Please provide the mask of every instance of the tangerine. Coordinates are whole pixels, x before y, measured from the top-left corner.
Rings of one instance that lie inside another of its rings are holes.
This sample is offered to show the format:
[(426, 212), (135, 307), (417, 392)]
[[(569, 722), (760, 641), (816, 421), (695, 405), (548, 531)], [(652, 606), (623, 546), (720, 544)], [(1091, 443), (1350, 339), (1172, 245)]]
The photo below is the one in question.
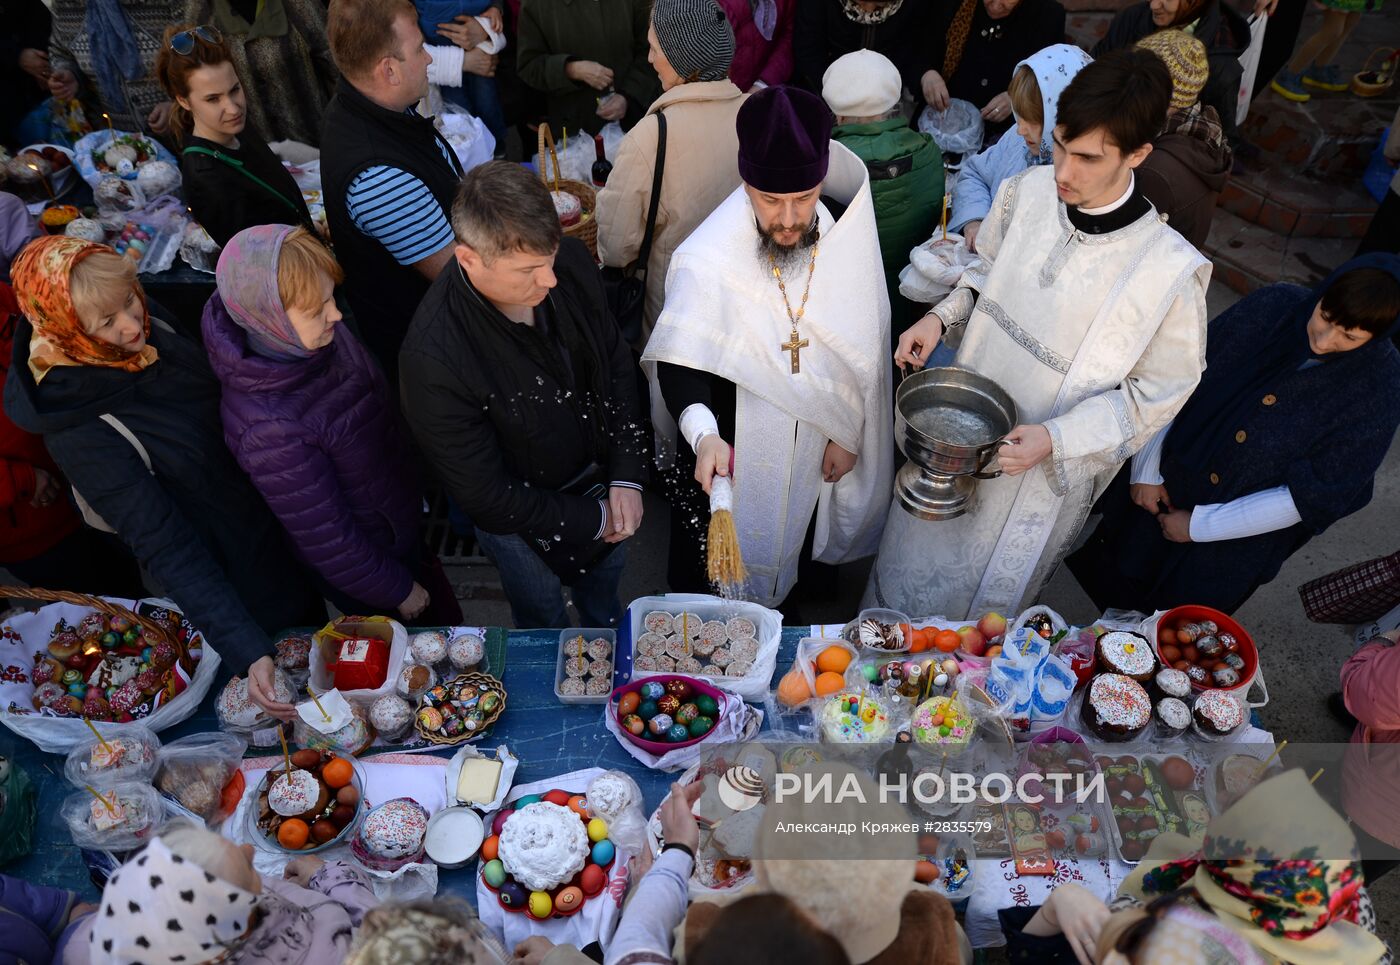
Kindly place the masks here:
[(780, 681), (776, 694), (779, 702), (788, 707), (794, 707), (801, 704), (813, 696), (809, 685), (803, 673), (797, 669), (792, 669)]
[(952, 630), (941, 630), (934, 638), (934, 645), (937, 650), (944, 652), (952, 652), (958, 649), (961, 644), (961, 638), (957, 632)]
[(815, 682), (815, 688), (817, 696), (827, 696), (841, 691), (845, 685), (845, 678), (839, 673), (828, 671), (817, 675)]
[(816, 658), (815, 665), (818, 672), (833, 672), (839, 674), (843, 674), (851, 661), (852, 657), (851, 652), (842, 647), (833, 645), (825, 648)]
[(278, 844), (289, 850), (300, 850), (306, 845), (310, 835), (310, 828), (305, 821), (297, 818), (288, 818), (281, 823), (277, 833)]
[(323, 766), (321, 778), (327, 786), (333, 789), (338, 789), (349, 784), (353, 777), (353, 766), (343, 758), (333, 757)]
[(494, 860), (498, 857), (499, 835), (491, 835), (484, 840), (481, 847), (481, 855), (483, 862), (488, 862)]

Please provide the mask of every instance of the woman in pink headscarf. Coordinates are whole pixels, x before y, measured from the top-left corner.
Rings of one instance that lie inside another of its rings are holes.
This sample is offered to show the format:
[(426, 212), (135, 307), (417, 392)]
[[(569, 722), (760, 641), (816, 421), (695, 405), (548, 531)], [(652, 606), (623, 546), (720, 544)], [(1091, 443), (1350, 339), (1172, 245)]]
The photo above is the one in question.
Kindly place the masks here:
[(221, 409), (226, 444), (289, 534), (296, 552), (319, 577), (329, 598), (345, 613), (391, 613), (419, 625), (450, 625), (461, 621), (461, 610), (436, 558), (426, 553), (420, 536), (421, 488), (382, 373), (354, 335), (342, 324), (333, 289), (344, 277), (331, 252), (303, 227), (263, 225), (239, 231), (223, 249), (216, 271), (218, 290), (206, 305), (202, 328), (213, 371), (223, 386)]

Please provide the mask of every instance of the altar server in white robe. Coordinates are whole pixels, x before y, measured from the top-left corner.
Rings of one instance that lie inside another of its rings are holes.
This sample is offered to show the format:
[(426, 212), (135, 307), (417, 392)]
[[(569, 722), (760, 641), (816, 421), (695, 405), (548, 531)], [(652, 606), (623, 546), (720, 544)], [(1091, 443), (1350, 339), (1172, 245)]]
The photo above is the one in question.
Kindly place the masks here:
[(753, 94), (738, 112), (739, 170), (744, 183), (677, 249), (668, 270), (665, 304), (641, 361), (653, 386), (653, 419), (663, 437), (661, 457), (676, 456), (670, 574), (671, 589), (703, 591), (709, 489), (714, 476), (733, 475), (733, 514), (749, 579), (744, 597), (774, 607), (785, 601), (801, 573), (803, 596), (817, 587), (829, 593), (835, 572), (822, 566), (870, 556), (877, 550), (892, 488), (893, 446), (889, 364), (880, 346), (889, 336), (889, 314), (869, 180), (864, 163), (830, 138), (834, 118), (820, 97), (796, 88), (777, 86)]
[(920, 368), (942, 337), (958, 351), (953, 362), (994, 380), (1015, 399), (1020, 420), (999, 451), (1001, 477), (978, 482), (969, 512), (952, 520), (928, 522), (893, 510), (866, 593), (866, 605), (890, 606), (915, 617), (939, 615), (958, 620), (996, 610), (1011, 618), (1034, 600), (1071, 547), (1097, 498), (1125, 460), (1173, 418), (1196, 386), (1203, 371), (1210, 263), (1169, 226), (1135, 186), (1134, 169), (1146, 158), (1169, 105), (1172, 81), (1163, 63), (1143, 51), (1124, 50), (1105, 56), (1082, 69), (1059, 98), (1053, 167), (1034, 167), (1003, 184), (977, 238), (979, 256), (956, 288), (900, 339), (896, 362)]

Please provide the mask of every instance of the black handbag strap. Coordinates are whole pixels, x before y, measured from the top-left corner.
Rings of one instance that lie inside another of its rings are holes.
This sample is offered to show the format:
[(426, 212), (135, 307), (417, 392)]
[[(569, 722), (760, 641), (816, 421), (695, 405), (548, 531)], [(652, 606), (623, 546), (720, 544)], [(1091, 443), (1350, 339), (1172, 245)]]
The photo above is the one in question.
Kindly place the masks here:
[(659, 200), (664, 172), (667, 138), (667, 125), (663, 109), (659, 109), (656, 113), (658, 124), (658, 136), (655, 166), (645, 230), (635, 265), (642, 272), (646, 271), (653, 242), (659, 206)]
[(182, 155), (201, 154), (212, 157), (228, 166), (261, 187), (288, 208), (300, 222), (301, 216), (300, 209), (282, 193), (252, 172), (248, 170), (242, 161), (231, 157), (216, 150), (197, 145), (192, 145), (184, 148)]

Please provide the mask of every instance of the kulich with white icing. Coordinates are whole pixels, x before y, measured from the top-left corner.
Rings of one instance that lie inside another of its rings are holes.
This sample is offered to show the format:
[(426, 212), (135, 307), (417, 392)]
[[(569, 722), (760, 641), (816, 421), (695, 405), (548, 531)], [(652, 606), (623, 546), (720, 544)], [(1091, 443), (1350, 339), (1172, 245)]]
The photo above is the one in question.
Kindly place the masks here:
[(316, 807), (324, 791), (319, 781), (311, 772), (299, 769), (278, 776), (268, 791), (268, 806), (277, 814), (283, 817), (295, 817), (306, 813)]
[(361, 835), (367, 850), (375, 857), (392, 860), (402, 859), (416, 854), (421, 850), (427, 827), (427, 816), (425, 810), (415, 801), (409, 798), (398, 798), (386, 802), (371, 810), (365, 817)]
[(1096, 734), (1108, 740), (1124, 740), (1140, 732), (1150, 722), (1152, 710), (1150, 697), (1140, 683), (1124, 675), (1105, 673), (1094, 677), (1084, 698), (1082, 717)]
[(590, 851), (589, 837), (580, 816), (566, 807), (546, 802), (536, 802), (510, 815), (499, 836), (498, 855), (506, 871), (527, 889), (534, 891), (549, 891), (570, 879), (584, 868)]
[(1193, 710), (1193, 716), (1202, 729), (1211, 734), (1222, 736), (1232, 732), (1244, 723), (1244, 709), (1238, 701), (1226, 691), (1208, 690), (1203, 692), (1197, 697)]
[(1157, 661), (1150, 644), (1143, 636), (1127, 631), (1111, 631), (1100, 637), (1098, 643), (1100, 664), (1106, 672), (1126, 676), (1140, 682), (1148, 681), (1157, 668)]

